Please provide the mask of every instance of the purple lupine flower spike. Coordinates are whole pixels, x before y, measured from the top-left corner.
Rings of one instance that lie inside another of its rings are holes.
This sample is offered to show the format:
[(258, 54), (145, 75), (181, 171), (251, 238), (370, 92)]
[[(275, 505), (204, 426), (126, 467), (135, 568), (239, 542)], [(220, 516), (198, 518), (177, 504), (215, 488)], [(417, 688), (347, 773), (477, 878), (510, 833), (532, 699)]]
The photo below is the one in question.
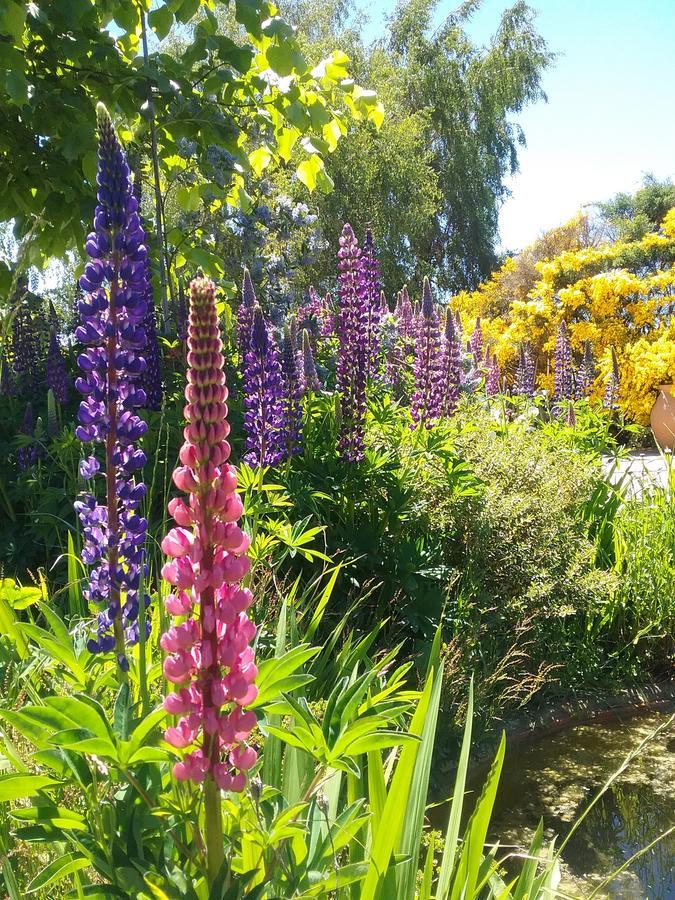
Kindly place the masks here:
[[(20, 471), (24, 471), (37, 463), (39, 458), (42, 456), (41, 448), (35, 440), (31, 440), (28, 444), (21, 446), (17, 452), (17, 466)], [(26, 407), (20, 430), (20, 434), (34, 439), (35, 429), (35, 419), (32, 404), (29, 402)]]
[(441, 413), (445, 416), (451, 416), (456, 410), (459, 398), (461, 375), (461, 338), (457, 332), (456, 323), (451, 310), (447, 309), (441, 358), (442, 362), (441, 389)]
[(620, 383), (620, 375), (617, 356), (614, 347), (611, 347), (611, 367), (607, 380), (603, 400), (603, 407), (611, 411), (615, 411), (618, 407), (618, 403)]
[(243, 366), (245, 360), (246, 353), (250, 347), (254, 310), (256, 303), (256, 298), (249, 270), (246, 267), (244, 270), (242, 288), (242, 298), (237, 311), (237, 340)]
[(341, 455), (348, 461), (357, 461), (363, 458), (365, 432), (368, 316), (360, 260), (362, 255), (351, 225), (345, 224), (340, 238), (339, 261), (339, 294), (337, 384), (340, 400), (342, 425), (340, 431), (338, 444)]
[(514, 393), (518, 395), (530, 398), (534, 397), (536, 386), (536, 368), (531, 351), (530, 344), (526, 343), (520, 348), (519, 359), (515, 375), (514, 386)]
[(562, 320), (558, 328), (556, 339), (554, 366), (554, 401), (572, 400), (574, 394), (571, 349), (566, 321)]
[[(83, 396), (79, 409), (76, 435), (82, 442), (104, 445), (105, 461), (106, 503), (100, 505), (94, 493), (85, 492), (74, 505), (84, 528), (83, 562), (92, 568), (85, 598), (103, 608), (98, 617), (97, 635), (88, 642), (90, 653), (115, 651), (121, 671), (129, 669), (124, 644), (138, 641), (138, 603), (149, 604), (149, 597), (141, 589), (146, 570), (144, 544), (148, 522), (137, 512), (147, 489), (134, 476), (145, 464), (145, 454), (136, 445), (148, 428), (134, 411), (146, 402), (145, 392), (137, 386), (146, 366), (142, 353), (147, 341), (143, 324), (147, 312), (145, 266), (148, 251), (138, 212), (138, 200), (133, 196), (129, 167), (105, 107), (97, 105), (99, 141), (98, 195), (93, 230), (85, 241), (89, 259), (79, 283), (85, 295), (78, 303), (80, 321), (75, 338), (86, 347), (77, 360), (82, 373), (75, 386)], [(82, 476), (93, 477), (100, 465), (92, 455), (80, 464)]]
[(487, 396), (494, 396), (499, 394), (501, 386), (501, 370), (496, 355), (492, 355), (486, 377), (485, 384), (485, 392)]
[(256, 304), (253, 314), (249, 349), (244, 358), (243, 388), (245, 409), (244, 428), (246, 435), (246, 453), (243, 459), (253, 467), (277, 465), (284, 457), (286, 451), (283, 442), (283, 381), (278, 347), (264, 318), (261, 308)]
[(303, 379), (303, 384), (305, 391), (317, 392), (321, 390), (322, 386), (318, 376), (309, 334), (307, 330), (303, 330), (302, 339)]
[(377, 372), (379, 357), (379, 342), (381, 295), (382, 291), (379, 262), (377, 258), (372, 231), (368, 229), (365, 235), (361, 260), (361, 271), (363, 283), (364, 304), (366, 312), (367, 322), (366, 353), (367, 377), (372, 378)]
[(40, 356), (39, 340), (34, 321), (23, 295), (16, 310), (12, 328), (12, 346), (13, 368), (18, 390), (23, 393), (29, 393), (35, 390), (38, 380)]
[(379, 306), (380, 322), (384, 316), (389, 315), (390, 311), (388, 301), (383, 289), (380, 293), (380, 302)]
[(298, 352), (289, 327), (284, 328), (284, 336), (281, 366), (283, 382), (283, 416), (282, 439), (285, 445), (285, 454), (288, 458), (301, 452), (303, 382), (302, 371), (298, 365)]
[(65, 363), (58, 341), (54, 327), (50, 328), (50, 340), (47, 357), (46, 370), (46, 375), (47, 387), (53, 391), (54, 398), (58, 403), (63, 404), (67, 403), (69, 395), (69, 391), (68, 378)]
[(483, 352), (484, 340), (482, 327), (480, 317), (477, 317), (476, 320), (474, 330), (469, 343), (469, 347), (472, 354), (473, 354), (476, 365), (480, 365)]
[(423, 299), (421, 307), (419, 331), (417, 338), (414, 369), (415, 379), (415, 389), (411, 403), (411, 413), (414, 424), (422, 424), (428, 428), (432, 427), (439, 418), (442, 398), (439, 319), (432, 296), (429, 280), (425, 276), (423, 284)]
[(584, 350), (582, 362), (578, 372), (575, 386), (577, 399), (587, 398), (590, 394), (597, 374), (591, 341), (587, 340), (584, 343)]

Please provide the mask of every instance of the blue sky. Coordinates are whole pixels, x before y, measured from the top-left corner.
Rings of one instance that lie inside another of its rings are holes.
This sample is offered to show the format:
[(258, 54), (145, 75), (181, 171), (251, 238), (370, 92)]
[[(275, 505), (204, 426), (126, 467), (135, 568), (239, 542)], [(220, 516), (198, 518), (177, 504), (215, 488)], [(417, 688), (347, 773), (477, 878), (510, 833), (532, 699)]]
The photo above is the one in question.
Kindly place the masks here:
[[(520, 154), (520, 173), (508, 181), (512, 194), (501, 211), (500, 224), (502, 247), (519, 250), (545, 230), (573, 216), (582, 205), (607, 198), (620, 191), (638, 188), (644, 172), (675, 179), (675, 0), (529, 0), (537, 14), (537, 27), (559, 59), (545, 75), (543, 85), (549, 101), (527, 109), (519, 117), (528, 142)], [(510, 5), (506, 0), (486, 0), (467, 28), (477, 43), (487, 43), (499, 20), (501, 12)], [(375, 0), (367, 5), (370, 17), (368, 33), (377, 37), (385, 16), (394, 9), (395, 0)], [(454, 0), (439, 0), (438, 21), (458, 5)]]

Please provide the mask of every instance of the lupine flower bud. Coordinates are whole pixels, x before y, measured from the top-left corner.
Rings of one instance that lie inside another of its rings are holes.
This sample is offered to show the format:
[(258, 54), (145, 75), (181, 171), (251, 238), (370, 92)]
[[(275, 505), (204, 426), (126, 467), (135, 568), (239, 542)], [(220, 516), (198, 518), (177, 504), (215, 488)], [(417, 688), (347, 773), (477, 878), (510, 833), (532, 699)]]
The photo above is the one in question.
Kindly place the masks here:
[(476, 320), (474, 330), (469, 343), (469, 347), (472, 354), (473, 354), (476, 365), (480, 365), (484, 344), (484, 340), (480, 317), (477, 317)]
[(245, 364), (245, 357), (250, 347), (251, 337), (251, 331), (253, 323), (254, 308), (256, 305), (256, 298), (249, 270), (246, 267), (244, 270), (242, 288), (242, 298), (237, 311), (237, 343), (240, 353), (242, 364)]
[(381, 297), (382, 290), (380, 272), (380, 267), (375, 248), (372, 231), (368, 229), (365, 235), (361, 260), (361, 274), (363, 286), (363, 300), (366, 316), (366, 355), (367, 377), (372, 378), (377, 372), (379, 361), (379, 340)]
[[(20, 447), (17, 452), (17, 466), (20, 471), (24, 471), (37, 463), (38, 459), (42, 457), (42, 449), (35, 440), (31, 440), (31, 442)], [(35, 439), (35, 419), (32, 404), (29, 402), (26, 407), (19, 434)]]
[(357, 461), (363, 458), (365, 429), (368, 332), (368, 314), (361, 265), (361, 253), (358, 242), (350, 225), (345, 223), (340, 239), (340, 248), (338, 253), (339, 291), (337, 385), (339, 393), (342, 423), (339, 434), (338, 446), (343, 458), (349, 461)]
[(554, 367), (554, 400), (559, 401), (572, 399), (574, 394), (573, 387), (572, 362), (571, 349), (566, 321), (562, 320), (558, 328), (556, 339)]
[(412, 398), (411, 413), (414, 424), (422, 424), (429, 428), (433, 426), (440, 415), (442, 399), (442, 377), (440, 349), (439, 318), (435, 308), (428, 278), (425, 276), (423, 284), (423, 300), (421, 308), (419, 331), (417, 337), (414, 371), (415, 377), (415, 391)]
[(303, 383), (305, 391), (317, 392), (321, 390), (322, 386), (318, 377), (309, 334), (307, 330), (303, 330), (302, 340), (303, 378)]
[(188, 751), (172, 770), (175, 779), (200, 783), (210, 777), (221, 790), (243, 791), (247, 772), (256, 762), (257, 752), (245, 743), (257, 720), (254, 713), (243, 709), (257, 697), (255, 657), (251, 645), (257, 629), (245, 613), (253, 601), (251, 592), (240, 585), (250, 566), (246, 553), (250, 541), (236, 523), (243, 509), (237, 490), (236, 470), (228, 461), (230, 453), (223, 354), (213, 283), (200, 276), (192, 282), (189, 319), (185, 441), (180, 456), (191, 463), (182, 469), (176, 483), (189, 494), (187, 502), (174, 498), (168, 507), (177, 524), (162, 541), (162, 549), (170, 557), (161, 574), (175, 590), (167, 600), (167, 610), (179, 620), (162, 636), (161, 645), (168, 655), (164, 663), (164, 676), (178, 687), (163, 703), (168, 712), (181, 718), (165, 731), (165, 738), (175, 749)]
[(30, 393), (34, 391), (38, 382), (40, 355), (39, 340), (34, 321), (25, 299), (21, 299), (15, 314), (12, 327), (12, 346), (13, 368), (18, 390), (22, 393)]
[(618, 402), (620, 383), (620, 375), (617, 356), (614, 347), (611, 347), (611, 366), (607, 380), (603, 400), (603, 407), (614, 412), (618, 407)]
[[(149, 598), (141, 588), (146, 569), (144, 545), (147, 523), (138, 511), (146, 486), (135, 481), (135, 474), (145, 463), (145, 454), (135, 446), (148, 427), (133, 411), (146, 402), (145, 394), (137, 385), (146, 365), (141, 352), (147, 341), (143, 325), (147, 310), (145, 263), (148, 253), (138, 211), (138, 200), (133, 196), (129, 167), (105, 108), (100, 103), (97, 109), (99, 137), (98, 201), (93, 230), (87, 238), (86, 249), (90, 259), (79, 282), (84, 296), (78, 303), (80, 322), (75, 338), (86, 347), (77, 361), (83, 374), (76, 380), (76, 388), (83, 396), (78, 413), (77, 437), (83, 442), (103, 445), (105, 449), (106, 503), (102, 506), (91, 493), (84, 493), (75, 505), (82, 524), (84, 540), (83, 563), (92, 567), (88, 586), (84, 593), (86, 599), (104, 608), (98, 618), (97, 636), (88, 642), (90, 652), (116, 651), (119, 665), (124, 672), (128, 667), (124, 644), (138, 641), (138, 603), (149, 604)], [(96, 468), (89, 463), (88, 470), (95, 474)]]
[(245, 461), (252, 466), (272, 466), (278, 464), (285, 456), (283, 429), (283, 383), (278, 347), (265, 320), (261, 308), (256, 305), (253, 315), (249, 348), (244, 357), (244, 369), (243, 388), (245, 408), (244, 429), (246, 433), (246, 448)]
[(587, 340), (584, 343), (584, 351), (582, 363), (578, 370), (575, 385), (577, 399), (582, 399), (588, 397), (591, 392), (597, 374), (591, 341)]
[(295, 348), (295, 343), (292, 338), (290, 328), (286, 326), (284, 333), (283, 351), (281, 365), (283, 385), (283, 419), (281, 438), (285, 445), (285, 456), (289, 457), (301, 452), (302, 411), (303, 382), (301, 371), (298, 366), (298, 354)]
[(62, 404), (67, 403), (69, 395), (68, 377), (66, 372), (65, 361), (63, 358), (54, 327), (52, 325), (46, 367), (46, 379), (48, 389), (52, 390), (55, 400)]

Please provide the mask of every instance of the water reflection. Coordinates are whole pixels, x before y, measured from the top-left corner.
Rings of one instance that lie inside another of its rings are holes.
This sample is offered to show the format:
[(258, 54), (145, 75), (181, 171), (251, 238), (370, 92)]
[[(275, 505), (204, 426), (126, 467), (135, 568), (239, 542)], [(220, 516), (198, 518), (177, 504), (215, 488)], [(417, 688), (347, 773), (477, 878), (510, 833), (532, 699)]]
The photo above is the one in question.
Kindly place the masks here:
[[(651, 714), (643, 717), (601, 724), (578, 726), (507, 753), (493, 821), (493, 838), (499, 837), (501, 843), (521, 847), (528, 842), (539, 819), (543, 815), (547, 834), (563, 836), (600, 787), (619, 766), (628, 753), (670, 717), (665, 714)], [(563, 857), (563, 890), (569, 895), (584, 897), (613, 871), (675, 823), (675, 755), (672, 748), (675, 737), (671, 729), (659, 735), (619, 778), (592, 811), (566, 847)], [(675, 835), (671, 835), (640, 858), (597, 896), (627, 900), (675, 900)]]

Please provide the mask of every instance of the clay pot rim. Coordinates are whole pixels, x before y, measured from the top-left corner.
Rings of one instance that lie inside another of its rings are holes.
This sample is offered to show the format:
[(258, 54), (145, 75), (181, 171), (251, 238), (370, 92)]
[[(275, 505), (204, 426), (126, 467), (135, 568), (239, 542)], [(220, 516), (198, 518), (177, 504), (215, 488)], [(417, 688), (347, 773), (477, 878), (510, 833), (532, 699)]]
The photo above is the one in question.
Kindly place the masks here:
[(670, 382), (672, 383), (667, 383), (658, 385), (657, 388), (660, 391), (672, 391), (675, 387), (675, 382)]

